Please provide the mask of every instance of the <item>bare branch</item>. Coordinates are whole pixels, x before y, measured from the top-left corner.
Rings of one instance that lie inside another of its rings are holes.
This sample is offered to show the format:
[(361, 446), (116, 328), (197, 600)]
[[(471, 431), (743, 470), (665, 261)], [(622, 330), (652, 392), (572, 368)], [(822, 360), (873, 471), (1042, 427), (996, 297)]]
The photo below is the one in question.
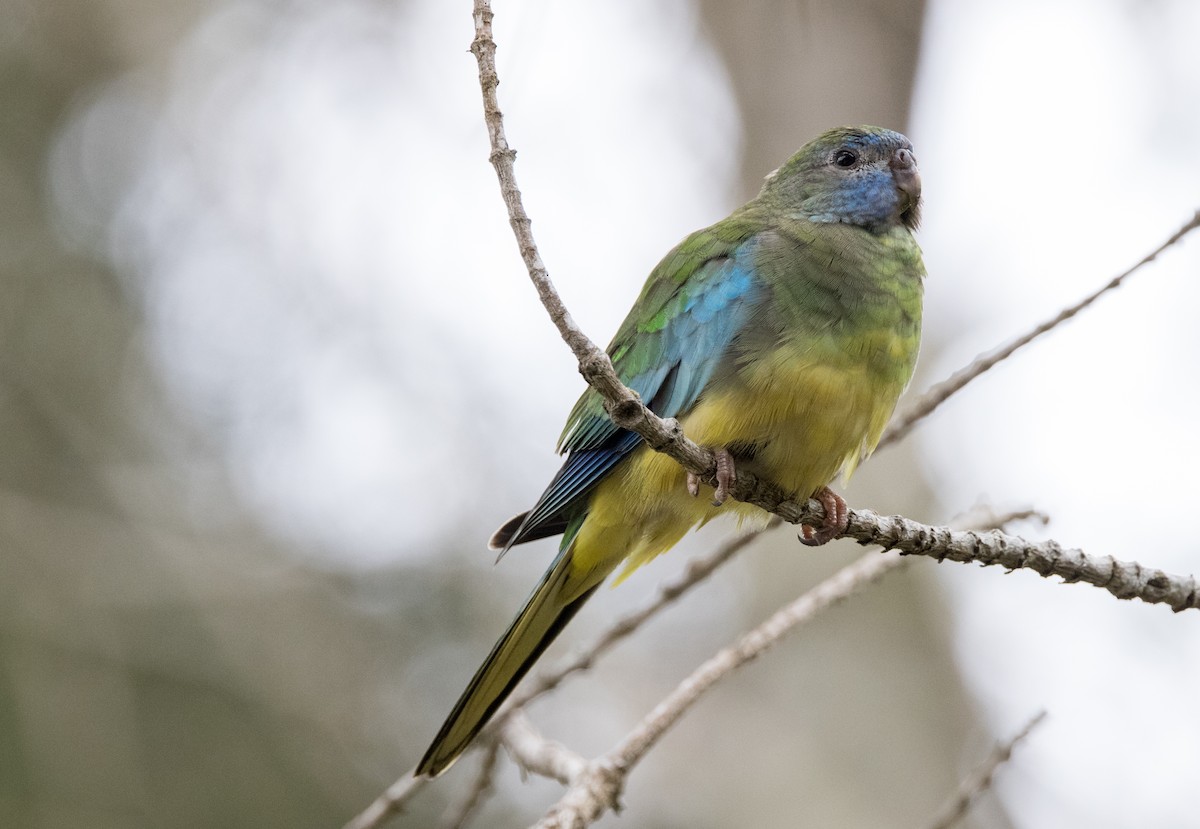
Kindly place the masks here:
[(996, 745), (985, 761), (961, 782), (956, 792), (937, 814), (930, 825), (930, 829), (949, 829), (965, 816), (978, 797), (991, 788), (995, 773), (1001, 766), (1009, 761), (1016, 745), (1025, 739), (1047, 717), (1044, 710), (1033, 717), (1021, 730), (1006, 741)]
[(531, 829), (585, 829), (609, 811), (620, 812), (620, 798), (627, 770), (617, 770), (603, 757), (586, 764), (584, 770), (574, 778), (571, 785), (560, 799)]
[[(623, 782), (630, 769), (686, 710), (722, 676), (760, 653), (793, 628), (902, 563), (901, 555), (869, 553), (787, 606), (741, 640), (704, 663), (611, 752), (586, 764), (572, 776), (571, 788), (538, 826), (544, 829), (551, 827), (586, 826), (617, 803)], [(957, 530), (929, 526), (898, 516), (879, 516), (867, 510), (852, 511), (847, 535), (865, 544), (877, 543), (901, 553), (1001, 565), (1009, 569), (1028, 568), (1044, 576), (1059, 575), (1066, 581), (1083, 581), (1106, 588), (1119, 598), (1134, 598), (1167, 604), (1177, 610), (1198, 606), (1196, 582), (1107, 557), (1093, 558), (1077, 550), (1065, 550), (1054, 541), (1034, 543), (994, 530)], [(406, 776), (395, 784), (346, 829), (368, 829), (397, 811), (419, 785)], [(694, 578), (682, 578), (668, 592), (680, 594), (733, 554), (750, 538), (743, 535), (697, 565)], [(630, 631), (668, 603), (661, 594), (648, 608), (627, 618), (601, 637), (597, 647), (607, 648), (628, 633), (613, 634), (631, 622)], [(598, 654), (585, 654), (553, 675), (545, 687), (520, 699), (522, 704), (557, 684), (568, 673), (590, 663)], [(1043, 517), (1035, 511), (1025, 510), (985, 518), (986, 525), (1003, 526), (1014, 520)], [(541, 774), (540, 765), (531, 763), (526, 767)]]
[(1075, 304), (1064, 309), (1053, 318), (1042, 323), (1028, 332), (991, 352), (981, 356), (969, 365), (929, 389), (890, 424), (879, 443), (881, 447), (900, 440), (908, 434), (918, 422), (930, 414), (950, 397), (976, 378), (1036, 339), (1085, 309), (1106, 293), (1120, 286), (1124, 280), (1200, 226), (1200, 210), (1197, 210), (1191, 219), (1174, 232), (1169, 238), (1132, 266)]
[(1042, 511), (1030, 508), (999, 513), (992, 507), (984, 503), (979, 503), (951, 518), (947, 523), (950, 526), (965, 530), (980, 530), (1003, 529), (1012, 523), (1019, 521), (1033, 521), (1045, 526), (1050, 523), (1050, 516)]
[(476, 2), (474, 8), (476, 36), (470, 48), (477, 60), (487, 128), (492, 149), (490, 159), (498, 177), (502, 196), (508, 210), (511, 225), (517, 240), (520, 252), (543, 304), (547, 307), (564, 340), (569, 344), (580, 363), (593, 357), (598, 350), (574, 323), (550, 281), (533, 238), (530, 220), (524, 208), (520, 191), (516, 183), (513, 168), (516, 152), (508, 146), (496, 92), (499, 80), (495, 65), (495, 47), (491, 27), (493, 15), (488, 2)]
[[(562, 338), (571, 349), (587, 377), (586, 366), (607, 364), (611, 374), (611, 363), (607, 355), (581, 331), (570, 315), (550, 280), (533, 237), (530, 220), (524, 208), (522, 196), (515, 179), (514, 166), (516, 152), (508, 145), (496, 91), (499, 84), (495, 63), (496, 46), (492, 36), (492, 13), (489, 0), (475, 0), (473, 12), (476, 34), (470, 49), (477, 59), (485, 116), (491, 147), (490, 161), (494, 167), (520, 253), (541, 301), (548, 311)], [(636, 402), (636, 395), (619, 384), (609, 389), (610, 394)]]
[(1166, 604), (1177, 612), (1187, 609), (1200, 609), (1200, 591), (1195, 577), (1174, 575), (1133, 562), (1125, 562), (1109, 556), (1091, 556), (1078, 549), (1065, 548), (1056, 541), (1033, 542), (995, 530), (984, 532), (955, 530), (921, 524), (901, 516), (881, 516), (868, 510), (851, 511), (846, 537), (854, 538), (864, 545), (873, 544), (905, 553), (932, 557), (939, 561), (977, 562), (986, 566), (998, 565), (1010, 570), (1029, 569), (1044, 577), (1059, 576), (1066, 582), (1084, 582), (1107, 590), (1119, 599), (1139, 599), (1148, 603)]

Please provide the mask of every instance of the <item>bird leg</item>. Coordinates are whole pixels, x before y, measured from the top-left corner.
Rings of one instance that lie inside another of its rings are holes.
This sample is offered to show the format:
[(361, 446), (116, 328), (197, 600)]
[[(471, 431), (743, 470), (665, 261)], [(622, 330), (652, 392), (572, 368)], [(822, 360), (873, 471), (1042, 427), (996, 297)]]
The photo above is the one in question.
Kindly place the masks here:
[[(729, 496), (732, 488), (736, 482), (736, 472), (734, 458), (726, 448), (718, 448), (713, 450), (716, 462), (716, 473), (717, 485), (712, 502), (713, 506), (721, 506)], [(696, 497), (699, 493), (700, 477), (694, 473), (687, 472), (687, 490), (691, 496)]]
[(719, 448), (714, 451), (716, 462), (716, 477), (718, 484), (714, 494), (713, 506), (721, 506), (729, 496), (731, 489), (736, 482), (736, 472), (734, 458), (726, 448)]
[(820, 546), (844, 533), (848, 526), (848, 507), (844, 499), (827, 487), (823, 488), (812, 496), (820, 502), (824, 510), (824, 519), (818, 527), (802, 524), (799, 539), (804, 544), (810, 546)]

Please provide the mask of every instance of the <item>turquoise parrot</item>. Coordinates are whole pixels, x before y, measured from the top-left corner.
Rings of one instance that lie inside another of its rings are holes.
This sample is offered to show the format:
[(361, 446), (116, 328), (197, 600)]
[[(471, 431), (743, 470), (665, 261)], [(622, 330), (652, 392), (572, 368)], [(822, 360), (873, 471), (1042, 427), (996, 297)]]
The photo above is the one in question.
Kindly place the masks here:
[(416, 769), (419, 775), (437, 776), (456, 760), (548, 645), (618, 565), (625, 564), (618, 580), (674, 545), (689, 530), (725, 513), (764, 524), (769, 515), (754, 506), (726, 500), (739, 468), (780, 484), (798, 498), (818, 497), (827, 515), (820, 527), (802, 527), (801, 541), (820, 545), (846, 529), (847, 505), (826, 486), (840, 473), (846, 478), (875, 447), (914, 369), (920, 338), (924, 268), (913, 234), (919, 219), (921, 181), (910, 141), (894, 131), (866, 126), (832, 129), (810, 142), (767, 178), (759, 195), (724, 219), (687, 237), (658, 263), (607, 350), (619, 376), (658, 416), (677, 418), (687, 437), (713, 449), (718, 464), (714, 489), (607, 418), (601, 397), (589, 387), (574, 407), (558, 444), (567, 459), (533, 507), (496, 530), (490, 545), (504, 552), (517, 543), (562, 534), (557, 557), (468, 685)]

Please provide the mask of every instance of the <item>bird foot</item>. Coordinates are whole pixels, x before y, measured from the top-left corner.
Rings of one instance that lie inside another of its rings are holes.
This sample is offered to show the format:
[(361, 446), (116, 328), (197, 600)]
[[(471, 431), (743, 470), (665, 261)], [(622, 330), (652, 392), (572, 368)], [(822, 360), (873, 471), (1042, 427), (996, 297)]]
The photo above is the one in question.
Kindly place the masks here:
[[(732, 488), (736, 482), (736, 472), (734, 459), (727, 449), (723, 448), (713, 449), (716, 462), (716, 477), (718, 485), (714, 492), (712, 505), (720, 507), (728, 498)], [(700, 477), (694, 473), (687, 472), (687, 490), (691, 496), (695, 497), (699, 495)]]
[(827, 487), (823, 488), (812, 496), (822, 504), (825, 515), (820, 525), (816, 527), (805, 524), (801, 525), (799, 540), (807, 546), (820, 546), (842, 535), (848, 527), (848, 507), (845, 500)]

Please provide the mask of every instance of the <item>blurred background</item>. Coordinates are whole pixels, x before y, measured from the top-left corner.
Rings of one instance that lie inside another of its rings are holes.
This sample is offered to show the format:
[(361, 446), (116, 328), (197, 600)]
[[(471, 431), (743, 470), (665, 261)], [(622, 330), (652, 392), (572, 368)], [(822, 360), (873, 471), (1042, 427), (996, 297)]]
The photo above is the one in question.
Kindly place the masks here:
[[(417, 760), (455, 697), (551, 557), (552, 541), (517, 549), (497, 568), (483, 544), (495, 525), (531, 504), (557, 466), (553, 440), (583, 383), (527, 284), (488, 163), (467, 0), (177, 0), (0, 0), (0, 827), (338, 827)], [(1070, 303), (1149, 251), (1200, 207), (1200, 6), (1189, 0), (905, 0), (513, 2), (495, 4), (501, 103), (542, 255), (575, 317), (594, 339), (607, 342), (657, 258), (687, 232), (721, 218), (799, 145), (835, 123), (875, 123), (906, 130), (916, 145), (926, 191), (927, 333), (915, 392)], [(618, 827), (921, 827), (991, 746), (1044, 707), (1050, 715), (963, 824), (974, 827), (1194, 827), (1194, 782), (1200, 775), (1200, 619), (1017, 573), (920, 560), (835, 609), (717, 688), (633, 774)], [(1200, 241), (1187, 241), (1080, 317), (981, 379), (860, 471), (847, 493), (851, 503), (940, 523), (976, 504), (1045, 510), (1052, 524), (1013, 529), (1183, 573), (1195, 572), (1200, 354)], [(809, 551), (784, 530), (761, 541), (611, 656), (530, 711), (545, 734), (591, 756), (609, 747), (701, 659), (858, 554), (853, 544)], [(613, 592), (601, 591), (545, 659), (553, 663), (732, 530), (711, 526)], [(557, 784), (522, 780), (506, 760), (478, 826), (525, 826), (559, 796)], [(396, 827), (433, 827), (471, 782), (474, 755), (422, 793)]]

